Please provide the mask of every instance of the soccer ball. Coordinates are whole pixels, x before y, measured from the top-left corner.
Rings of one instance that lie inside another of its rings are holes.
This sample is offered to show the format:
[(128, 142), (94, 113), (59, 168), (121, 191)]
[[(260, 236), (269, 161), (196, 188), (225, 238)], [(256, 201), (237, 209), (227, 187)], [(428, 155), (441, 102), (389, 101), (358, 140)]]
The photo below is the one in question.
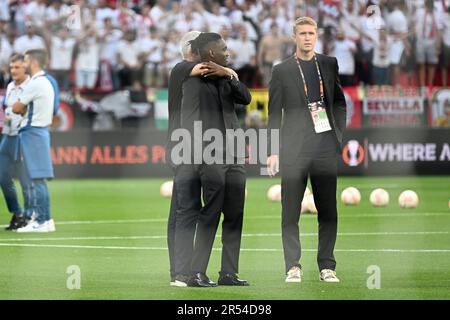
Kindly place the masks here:
[(417, 194), (414, 191), (410, 190), (406, 190), (401, 193), (399, 197), (399, 205), (403, 208), (414, 208), (418, 206), (419, 202), (419, 198)]
[(304, 196), (301, 205), (301, 213), (306, 213), (310, 212), (309, 209), (309, 199), (307, 199), (309, 196), (310, 194), (312, 197), (312, 194), (308, 187), (306, 187), (304, 194)]
[(275, 184), (277, 185), (273, 185), (268, 189), (267, 194), (267, 198), (271, 201), (277, 202), (281, 201), (281, 185), (279, 184)]
[(304, 198), (309, 195), (312, 194), (312, 193), (308, 187), (306, 187), (304, 194)]
[(344, 189), (341, 194), (341, 200), (344, 205), (358, 205), (361, 199), (361, 195), (358, 189), (354, 187), (349, 187), (345, 189)]
[(380, 207), (388, 205), (389, 201), (389, 195), (387, 191), (381, 188), (377, 188), (371, 192), (370, 197), (369, 199), (372, 205), (376, 207)]
[(172, 194), (173, 186), (173, 181), (167, 181), (163, 183), (160, 188), (160, 192), (161, 196), (168, 198), (171, 198)]
[(303, 206), (303, 201), (305, 204), (306, 210), (306, 212), (307, 212), (311, 213), (316, 214), (318, 213), (317, 209), (315, 205), (313, 194), (309, 194), (304, 198), (304, 202), (303, 200), (302, 205)]

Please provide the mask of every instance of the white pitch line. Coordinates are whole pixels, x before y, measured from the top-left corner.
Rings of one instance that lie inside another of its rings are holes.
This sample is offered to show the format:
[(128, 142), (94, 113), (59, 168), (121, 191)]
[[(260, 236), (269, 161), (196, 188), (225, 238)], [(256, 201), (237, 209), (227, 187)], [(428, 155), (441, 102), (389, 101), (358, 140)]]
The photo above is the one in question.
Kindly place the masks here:
[[(167, 218), (156, 218), (154, 219), (128, 219), (106, 220), (88, 220), (60, 221), (56, 220), (56, 225), (73, 225), (96, 224), (117, 224), (138, 223), (159, 222), (163, 223), (167, 223)], [(424, 212), (418, 213), (410, 212), (404, 213), (390, 213), (368, 214), (354, 214), (350, 215), (340, 214), (338, 219), (357, 218), (365, 218), (388, 217), (408, 217), (408, 218), (416, 216), (418, 217), (425, 216), (445, 216), (450, 217), (450, 213), (440, 212)], [(253, 216), (245, 216), (244, 219), (266, 220), (270, 220), (281, 219), (281, 214), (279, 215)], [(317, 214), (302, 214), (302, 217), (311, 218), (317, 218)], [(8, 225), (0, 225), (0, 229), (5, 227)]]
[[(54, 237), (22, 238), (8, 238), (0, 239), (0, 241), (9, 241), (13, 242), (28, 241), (54, 241), (77, 240), (133, 240), (156, 239), (166, 239), (168, 235), (161, 235), (159, 236), (109, 236), (87, 237)], [(436, 235), (449, 234), (449, 231), (421, 231), (417, 232), (371, 232), (363, 233), (365, 232), (355, 233), (338, 233), (338, 236), (372, 236), (387, 235), (385, 236), (394, 235)], [(242, 237), (281, 237), (281, 233), (258, 233), (256, 234), (242, 234)], [(300, 233), (301, 237), (314, 237), (318, 235), (317, 233)], [(219, 238), (222, 236), (219, 234), (215, 236)]]
[[(28, 244), (6, 243), (0, 243), (0, 247), (29, 247), (52, 248), (84, 249), (96, 249), (119, 250), (167, 250), (167, 247), (139, 247), (117, 246), (96, 246), (74, 245), (60, 245)], [(450, 253), (450, 249), (336, 249), (335, 252), (369, 252), (392, 253)], [(241, 251), (246, 252), (282, 252), (282, 249), (270, 248), (257, 248), (253, 249), (247, 248), (241, 248)], [(309, 252), (316, 252), (318, 249), (302, 249), (302, 251)], [(221, 248), (213, 248), (214, 251), (221, 251)]]

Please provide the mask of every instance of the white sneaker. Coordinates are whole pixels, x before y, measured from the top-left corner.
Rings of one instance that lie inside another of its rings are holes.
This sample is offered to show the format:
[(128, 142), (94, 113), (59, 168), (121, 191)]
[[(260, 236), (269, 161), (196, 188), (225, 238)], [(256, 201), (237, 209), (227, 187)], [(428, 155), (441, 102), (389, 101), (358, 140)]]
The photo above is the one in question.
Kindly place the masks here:
[(185, 287), (189, 286), (187, 284), (187, 282), (182, 281), (178, 280), (174, 280), (176, 281), (170, 283), (171, 286), (178, 287)]
[(46, 223), (48, 228), (48, 232), (54, 232), (56, 231), (55, 224), (54, 220), (52, 219), (48, 220), (44, 223)]
[(285, 280), (286, 283), (300, 283), (301, 281), (301, 272), (302, 274), (300, 267), (296, 266), (294, 266), (288, 271), (287, 276)]
[(20, 233), (28, 233), (35, 232), (44, 233), (49, 232), (49, 230), (47, 222), (40, 224), (36, 221), (32, 222), (30, 222), (27, 226), (17, 229), (17, 232)]
[(336, 277), (336, 273), (334, 270), (328, 269), (322, 269), (320, 273), (320, 280), (326, 282), (332, 282), (336, 283), (341, 281)]

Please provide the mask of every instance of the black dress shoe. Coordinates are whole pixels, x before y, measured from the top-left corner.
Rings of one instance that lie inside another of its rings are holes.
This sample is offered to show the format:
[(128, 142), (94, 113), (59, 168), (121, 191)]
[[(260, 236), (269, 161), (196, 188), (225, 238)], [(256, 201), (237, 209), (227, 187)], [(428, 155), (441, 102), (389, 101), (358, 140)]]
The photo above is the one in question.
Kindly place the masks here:
[(216, 287), (217, 285), (218, 284), (214, 282), (209, 280), (209, 278), (203, 273), (196, 273), (189, 279), (188, 284), (188, 286), (191, 287)]
[(234, 286), (249, 286), (249, 282), (246, 280), (239, 279), (236, 274), (220, 274), (220, 276), (218, 282), (219, 285)]
[(25, 217), (17, 215), (13, 215), (13, 216), (8, 227), (5, 228), (5, 230), (14, 231), (22, 227), (26, 226), (27, 223)]

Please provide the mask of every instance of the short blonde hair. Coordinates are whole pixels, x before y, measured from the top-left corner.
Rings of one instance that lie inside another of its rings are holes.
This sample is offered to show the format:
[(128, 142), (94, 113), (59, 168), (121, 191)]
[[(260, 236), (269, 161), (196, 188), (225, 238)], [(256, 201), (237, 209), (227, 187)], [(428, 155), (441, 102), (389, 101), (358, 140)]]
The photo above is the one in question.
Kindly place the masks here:
[(297, 26), (300, 25), (310, 25), (315, 27), (315, 28), (317, 32), (318, 26), (315, 20), (309, 17), (305, 16), (304, 17), (300, 17), (296, 19), (293, 28), (293, 33), (295, 34)]

